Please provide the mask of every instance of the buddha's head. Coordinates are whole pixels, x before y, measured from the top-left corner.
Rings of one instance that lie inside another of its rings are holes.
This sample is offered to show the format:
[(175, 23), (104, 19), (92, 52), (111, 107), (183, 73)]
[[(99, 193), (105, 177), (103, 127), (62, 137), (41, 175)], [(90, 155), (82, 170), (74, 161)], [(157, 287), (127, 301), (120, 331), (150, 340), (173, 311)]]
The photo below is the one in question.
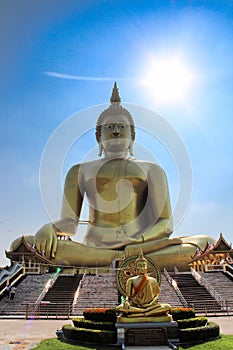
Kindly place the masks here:
[[(112, 95), (110, 99), (111, 105), (105, 110), (101, 113), (97, 121), (96, 128), (96, 138), (99, 145), (99, 155), (105, 152), (105, 148), (104, 143), (110, 140), (114, 140), (117, 148), (117, 143), (121, 142), (122, 146), (122, 147), (126, 147), (126, 150), (129, 151), (131, 156), (133, 155), (133, 144), (135, 137), (135, 127), (134, 122), (132, 116), (129, 111), (121, 106), (120, 103), (121, 101), (116, 83), (115, 83), (112, 91)], [(126, 143), (122, 143), (123, 138)]]
[(142, 275), (142, 274), (146, 274), (148, 266), (147, 259), (142, 255), (140, 255), (135, 261), (135, 267), (137, 274)]

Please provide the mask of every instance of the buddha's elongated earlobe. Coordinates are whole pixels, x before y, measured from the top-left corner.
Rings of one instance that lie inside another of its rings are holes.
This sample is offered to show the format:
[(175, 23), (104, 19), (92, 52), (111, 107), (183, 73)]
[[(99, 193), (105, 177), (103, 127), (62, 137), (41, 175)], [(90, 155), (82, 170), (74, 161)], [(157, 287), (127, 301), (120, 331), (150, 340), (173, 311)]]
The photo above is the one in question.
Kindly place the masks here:
[(99, 143), (99, 151), (98, 156), (102, 156), (104, 150), (102, 145), (103, 144)]
[(133, 141), (131, 141), (129, 146), (129, 150), (130, 156), (134, 156), (133, 149)]

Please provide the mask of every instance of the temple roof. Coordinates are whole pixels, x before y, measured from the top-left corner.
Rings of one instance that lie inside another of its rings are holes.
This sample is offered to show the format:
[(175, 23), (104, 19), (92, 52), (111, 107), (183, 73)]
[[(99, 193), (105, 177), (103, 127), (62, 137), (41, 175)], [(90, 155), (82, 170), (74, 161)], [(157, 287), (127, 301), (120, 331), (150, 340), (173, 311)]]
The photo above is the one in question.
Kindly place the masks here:
[(195, 253), (190, 262), (191, 263), (193, 262), (201, 259), (205, 256), (209, 255), (211, 253), (223, 253), (230, 252), (232, 251), (231, 246), (224, 238), (221, 232), (219, 238), (216, 242), (215, 242), (211, 244), (207, 241), (205, 247), (202, 249), (201, 250), (197, 248), (196, 252)]
[(13, 260), (17, 257), (24, 256), (24, 258), (28, 256), (35, 257), (38, 261), (52, 265), (53, 265), (53, 262), (52, 262), (43, 255), (39, 253), (36, 249), (26, 242), (26, 241), (23, 235), (18, 243), (14, 249), (14, 250), (9, 251), (5, 251), (6, 257)]

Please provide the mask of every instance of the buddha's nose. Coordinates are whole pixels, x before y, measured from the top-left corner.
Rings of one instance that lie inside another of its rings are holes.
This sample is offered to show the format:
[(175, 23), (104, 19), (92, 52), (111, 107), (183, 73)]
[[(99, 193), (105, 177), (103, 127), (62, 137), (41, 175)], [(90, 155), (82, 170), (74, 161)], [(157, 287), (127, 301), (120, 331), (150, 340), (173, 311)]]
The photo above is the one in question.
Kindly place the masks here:
[(120, 129), (118, 124), (116, 123), (115, 125), (114, 123), (113, 134), (116, 135), (120, 134)]

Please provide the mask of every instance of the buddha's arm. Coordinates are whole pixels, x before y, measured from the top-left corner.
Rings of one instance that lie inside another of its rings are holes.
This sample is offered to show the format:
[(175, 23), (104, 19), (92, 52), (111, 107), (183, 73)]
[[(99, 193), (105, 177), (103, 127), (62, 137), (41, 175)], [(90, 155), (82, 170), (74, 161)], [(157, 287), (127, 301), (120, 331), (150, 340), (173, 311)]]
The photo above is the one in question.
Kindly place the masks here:
[(64, 191), (63, 202), (62, 206), (61, 219), (55, 222), (44, 225), (43, 227), (39, 229), (35, 236), (35, 244), (38, 251), (44, 252), (47, 258), (54, 257), (57, 249), (57, 235), (64, 235), (69, 236), (74, 235), (78, 224), (78, 221), (81, 210), (83, 199), (79, 186), (79, 166), (77, 165), (70, 169), (66, 177)]
[(148, 198), (154, 219), (154, 223), (144, 230), (142, 237), (144, 241), (148, 241), (156, 239), (160, 239), (165, 237), (169, 237), (172, 232), (171, 208), (170, 203), (169, 193), (166, 176), (162, 168), (155, 164), (151, 164), (148, 176)]
[(64, 235), (71, 236), (75, 234), (79, 220), (81, 210), (83, 201), (83, 196), (80, 189), (82, 180), (82, 176), (80, 170), (80, 166), (75, 164), (69, 171), (66, 177), (64, 189), (63, 200), (61, 214), (61, 219), (53, 224), (56, 226), (58, 232), (62, 232)]
[(127, 281), (126, 286), (126, 299), (129, 300), (131, 295), (132, 285), (132, 280), (130, 277)]
[(126, 295), (124, 305), (124, 309), (129, 309), (130, 305), (130, 301), (132, 286), (132, 280), (130, 277), (127, 281), (126, 286)]

